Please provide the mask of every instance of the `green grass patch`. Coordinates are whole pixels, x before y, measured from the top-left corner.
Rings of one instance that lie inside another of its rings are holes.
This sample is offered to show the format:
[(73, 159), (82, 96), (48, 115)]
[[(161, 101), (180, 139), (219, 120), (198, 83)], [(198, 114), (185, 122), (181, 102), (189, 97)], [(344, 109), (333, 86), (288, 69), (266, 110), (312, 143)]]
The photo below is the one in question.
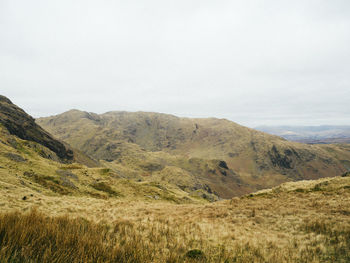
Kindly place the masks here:
[(113, 190), (110, 186), (103, 182), (97, 182), (99, 183), (95, 183), (90, 186), (99, 191), (101, 191), (107, 193), (111, 196), (121, 196), (121, 194)]
[(70, 194), (71, 192), (60, 184), (60, 182), (57, 178), (50, 176), (36, 174), (35, 172), (31, 171), (27, 171), (25, 172), (24, 173), (24, 177), (25, 176), (34, 182), (44, 187), (49, 189), (54, 192), (57, 193), (64, 195)]

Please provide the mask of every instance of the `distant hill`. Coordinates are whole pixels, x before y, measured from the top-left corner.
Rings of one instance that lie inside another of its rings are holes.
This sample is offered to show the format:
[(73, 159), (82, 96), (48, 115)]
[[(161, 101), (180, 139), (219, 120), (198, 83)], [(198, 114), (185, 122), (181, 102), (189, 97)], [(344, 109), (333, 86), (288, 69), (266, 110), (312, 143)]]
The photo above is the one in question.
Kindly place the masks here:
[(207, 119), (200, 119), (180, 118), (172, 115), (144, 112), (109, 112), (101, 115), (76, 110), (72, 110), (59, 115), (38, 119), (37, 123), (59, 138), (85, 153), (103, 162), (108, 167), (122, 176), (171, 182), (179, 187), (195, 189), (204, 189), (217, 195), (226, 198), (277, 185), (281, 182), (340, 175), (347, 170), (345, 163), (350, 159), (350, 149), (333, 146), (324, 147), (290, 142), (282, 138), (241, 126), (228, 120), (211, 118)]
[(280, 136), (288, 140), (293, 141), (313, 144), (322, 143), (320, 144), (341, 143), (350, 143), (350, 126), (340, 126), (325, 125), (321, 126), (260, 126), (256, 127), (257, 130), (265, 132), (274, 135)]

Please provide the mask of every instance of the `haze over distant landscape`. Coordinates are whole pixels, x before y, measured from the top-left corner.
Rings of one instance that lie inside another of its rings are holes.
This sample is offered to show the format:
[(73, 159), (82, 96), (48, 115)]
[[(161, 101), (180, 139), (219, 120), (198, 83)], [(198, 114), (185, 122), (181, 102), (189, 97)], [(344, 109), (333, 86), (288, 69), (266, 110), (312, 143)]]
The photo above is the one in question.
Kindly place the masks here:
[(262, 125), (342, 125), (350, 123), (350, 109), (348, 105), (350, 94), (350, 33), (350, 2), (345, 0), (327, 1), (222, 1), (218, 2), (208, 1), (90, 1), (36, 1), (6, 0), (0, 2), (0, 80), (1, 94), (6, 95), (32, 115), (38, 117), (57, 114), (73, 108), (101, 113), (114, 110), (163, 112), (181, 116), (226, 118), (251, 127)]
[(317, 143), (350, 143), (350, 125), (336, 126), (329, 125), (317, 126), (265, 126), (261, 126), (255, 127), (255, 129), (261, 131), (280, 136), (288, 140), (292, 141), (308, 143), (314, 144)]

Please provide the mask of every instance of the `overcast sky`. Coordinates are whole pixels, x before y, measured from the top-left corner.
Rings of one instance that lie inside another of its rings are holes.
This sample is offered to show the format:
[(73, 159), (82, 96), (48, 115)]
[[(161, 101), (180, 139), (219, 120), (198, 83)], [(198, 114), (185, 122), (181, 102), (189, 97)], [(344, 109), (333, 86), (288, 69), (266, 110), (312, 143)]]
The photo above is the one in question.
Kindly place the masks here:
[(57, 114), (73, 108), (100, 113), (113, 110), (142, 111), (153, 111), (191, 117), (213, 117), (226, 118), (247, 126), (287, 124), (291, 125), (350, 124), (350, 0), (234, 0), (230, 1), (180, 0), (130, 0), (59, 0), (0, 0), (0, 92), (35, 117)]

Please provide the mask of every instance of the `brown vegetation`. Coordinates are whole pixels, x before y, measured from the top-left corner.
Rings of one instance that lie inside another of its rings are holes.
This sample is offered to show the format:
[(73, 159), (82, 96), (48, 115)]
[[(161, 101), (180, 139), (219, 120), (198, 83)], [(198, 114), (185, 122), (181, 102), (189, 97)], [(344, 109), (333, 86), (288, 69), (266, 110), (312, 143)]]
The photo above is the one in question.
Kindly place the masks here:
[[(349, 176), (336, 178), (285, 184), (278, 187), (231, 200), (202, 205), (179, 205), (163, 202), (125, 202), (114, 199), (90, 199), (75, 197), (46, 197), (41, 206), (35, 206), (39, 210), (54, 217), (48, 217), (36, 211), (21, 213), (6, 212), (0, 216), (0, 261), (21, 262), (277, 262), (349, 262), (350, 258), (350, 180)], [(30, 202), (30, 198), (22, 203)]]

